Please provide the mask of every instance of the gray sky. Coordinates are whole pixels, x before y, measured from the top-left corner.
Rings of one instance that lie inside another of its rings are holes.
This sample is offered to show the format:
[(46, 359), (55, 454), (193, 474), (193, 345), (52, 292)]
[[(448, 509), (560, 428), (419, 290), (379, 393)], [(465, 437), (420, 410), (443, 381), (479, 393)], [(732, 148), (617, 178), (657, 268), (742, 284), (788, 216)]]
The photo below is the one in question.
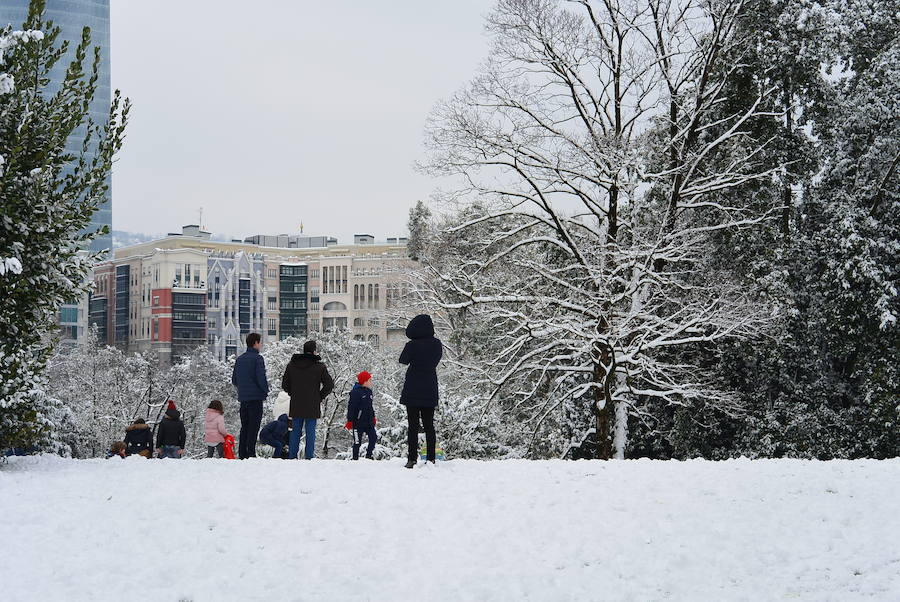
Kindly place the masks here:
[(488, 51), (482, 20), (493, 4), (490, 0), (157, 0), (150, 2), (111, 0), (112, 85), (134, 101), (126, 142), (114, 169), (114, 229), (151, 233), (173, 231), (198, 219), (198, 208), (204, 207), (204, 225), (211, 231), (239, 236), (296, 232), (302, 219), (307, 234), (330, 234), (347, 243), (353, 233), (371, 233), (378, 239), (404, 233), (408, 209), (419, 198), (426, 200), (437, 182), (414, 172), (412, 164), (422, 153), (423, 122), (436, 101), (452, 94), (469, 80)]

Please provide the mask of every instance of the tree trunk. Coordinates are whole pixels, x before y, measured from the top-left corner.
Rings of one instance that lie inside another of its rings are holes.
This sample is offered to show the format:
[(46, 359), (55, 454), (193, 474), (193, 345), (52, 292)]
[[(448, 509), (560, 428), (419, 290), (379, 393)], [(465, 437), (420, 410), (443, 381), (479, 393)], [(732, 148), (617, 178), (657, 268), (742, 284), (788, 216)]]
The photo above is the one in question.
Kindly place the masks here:
[[(593, 369), (593, 397), (592, 410), (595, 416), (596, 441), (597, 443), (595, 455), (597, 459), (607, 460), (613, 458), (612, 421), (613, 408), (611, 389), (612, 382), (615, 377), (615, 367), (612, 348), (607, 344), (597, 341), (593, 345), (594, 364)], [(598, 323), (598, 332), (609, 330), (605, 320)]]
[[(781, 230), (782, 234), (786, 235), (790, 232), (792, 209), (792, 184), (789, 169), (786, 165), (784, 186), (782, 192), (782, 203), (783, 207), (782, 211)], [(790, 79), (786, 78), (784, 84), (784, 102), (786, 123), (785, 123), (789, 141), (793, 141), (793, 120), (791, 102), (792, 95), (791, 90)]]

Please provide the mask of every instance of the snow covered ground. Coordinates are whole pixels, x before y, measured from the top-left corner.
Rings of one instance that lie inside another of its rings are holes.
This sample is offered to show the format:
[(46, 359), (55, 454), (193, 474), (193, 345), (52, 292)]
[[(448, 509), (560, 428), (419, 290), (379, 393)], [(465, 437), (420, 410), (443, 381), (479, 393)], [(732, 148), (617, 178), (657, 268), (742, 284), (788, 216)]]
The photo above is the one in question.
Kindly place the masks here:
[(900, 600), (900, 461), (852, 461), (606, 462), (452, 461), (408, 471), (399, 462), (168, 460), (68, 460), (48, 457), (14, 458), (0, 469), (1, 542), (0, 597), (4, 600), (191, 600), (196, 601), (293, 600)]

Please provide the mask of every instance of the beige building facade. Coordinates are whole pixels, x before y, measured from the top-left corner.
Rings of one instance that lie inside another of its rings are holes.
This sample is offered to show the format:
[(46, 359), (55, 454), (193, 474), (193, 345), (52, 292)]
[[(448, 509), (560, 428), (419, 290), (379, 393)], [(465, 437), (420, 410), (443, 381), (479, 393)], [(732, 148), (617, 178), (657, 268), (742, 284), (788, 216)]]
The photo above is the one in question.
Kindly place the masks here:
[[(377, 243), (369, 236), (357, 236), (353, 245), (339, 245), (330, 237), (255, 236), (242, 241), (218, 242), (195, 226), (186, 226), (183, 231), (152, 242), (116, 249), (114, 258), (97, 266), (94, 271), (94, 290), (89, 303), (90, 324), (97, 326), (101, 343), (114, 344), (131, 351), (155, 350), (167, 361), (176, 361), (197, 347), (204, 346), (221, 359), (243, 351), (246, 334), (258, 331), (266, 342), (292, 337), (310, 338), (329, 330), (349, 330), (357, 340), (365, 340), (377, 346), (399, 338), (383, 318), (401, 286), (402, 274), (414, 264), (407, 256), (404, 238)], [(292, 244), (288, 247), (262, 247), (255, 241)]]

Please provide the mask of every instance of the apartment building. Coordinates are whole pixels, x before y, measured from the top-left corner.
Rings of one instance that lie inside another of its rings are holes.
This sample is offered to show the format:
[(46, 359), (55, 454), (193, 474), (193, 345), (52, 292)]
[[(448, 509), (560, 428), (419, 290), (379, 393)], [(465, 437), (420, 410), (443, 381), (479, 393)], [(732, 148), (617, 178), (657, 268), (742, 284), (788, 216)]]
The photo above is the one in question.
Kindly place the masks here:
[[(317, 333), (334, 329), (349, 329), (355, 338), (379, 345), (401, 338), (403, 332), (389, 327), (382, 317), (391, 304), (390, 291), (400, 291), (402, 272), (413, 264), (406, 254), (406, 239), (394, 238), (378, 244), (371, 235), (358, 235), (352, 245), (339, 245), (333, 237), (270, 236), (258, 235), (228, 242), (214, 241), (197, 226), (185, 226), (180, 234), (175, 233), (157, 241), (117, 249), (113, 260), (99, 264), (94, 271), (94, 290), (89, 299), (89, 323), (97, 328), (99, 341), (131, 351), (156, 350), (164, 361), (176, 361), (201, 345), (221, 359), (242, 352), (244, 339), (249, 332), (259, 332), (267, 342), (291, 337), (314, 338)], [(283, 246), (263, 246), (258, 243)]]

